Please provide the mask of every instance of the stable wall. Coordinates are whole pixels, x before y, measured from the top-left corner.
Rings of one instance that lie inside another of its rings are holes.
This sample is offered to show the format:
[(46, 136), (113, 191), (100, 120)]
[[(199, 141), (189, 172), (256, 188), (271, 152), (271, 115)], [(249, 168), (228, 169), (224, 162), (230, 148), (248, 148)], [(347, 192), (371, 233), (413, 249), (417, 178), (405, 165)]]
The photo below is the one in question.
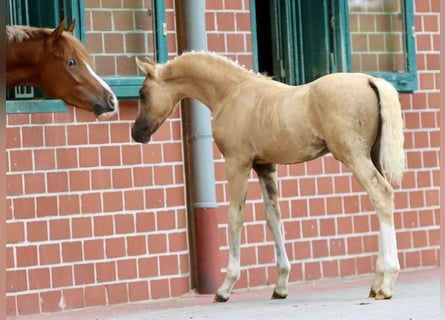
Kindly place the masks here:
[[(67, 113), (7, 115), (7, 315), (18, 315), (75, 309), (179, 296), (191, 290), (189, 250), (180, 113), (177, 109), (146, 146), (131, 141), (131, 125), (137, 113), (137, 101), (121, 101), (120, 118), (105, 122), (96, 122), (91, 114), (68, 107)], [(374, 273), (377, 250), (377, 219), (366, 195), (347, 169), (329, 155), (304, 164), (278, 167), (279, 189), (287, 251), (292, 265), (291, 282)], [(423, 268), (438, 265), (439, 251), (439, 0), (416, 0), (416, 30), (419, 89), (413, 94), (401, 94), (405, 129), (407, 168), (402, 186), (395, 189), (397, 241), (402, 269)], [(235, 289), (242, 289), (275, 284), (276, 274), (273, 242), (264, 220), (260, 189), (252, 172), (249, 182), (244, 226), (242, 231), (241, 278)], [(207, 0), (206, 18), (209, 50), (237, 60), (248, 68), (252, 67), (249, 1)], [(100, 1), (86, 0), (85, 5), (90, 22), (87, 26), (87, 45), (101, 75), (119, 74), (116, 57), (126, 58), (125, 48), (104, 38), (102, 48), (94, 38), (102, 28), (108, 28), (110, 36), (118, 35), (116, 19), (129, 9), (122, 7), (126, 1), (108, 1), (107, 8), (100, 8)], [(214, 151), (219, 227), (221, 280), (224, 274), (228, 256), (227, 222), (228, 192), (222, 156), (215, 147)], [(167, 1), (167, 26), (170, 57), (176, 56), (175, 12), (173, 1)], [(94, 25), (92, 15), (101, 15), (101, 26)], [(369, 288), (363, 288), (364, 297)]]

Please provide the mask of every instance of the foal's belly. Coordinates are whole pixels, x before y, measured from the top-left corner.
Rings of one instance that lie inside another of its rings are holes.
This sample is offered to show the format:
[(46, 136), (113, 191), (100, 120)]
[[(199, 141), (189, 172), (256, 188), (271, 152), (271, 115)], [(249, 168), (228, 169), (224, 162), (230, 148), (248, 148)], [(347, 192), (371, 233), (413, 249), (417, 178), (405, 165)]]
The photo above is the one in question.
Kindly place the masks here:
[(257, 150), (256, 162), (261, 163), (293, 164), (308, 161), (317, 158), (326, 154), (329, 152), (324, 141), (320, 139), (317, 139), (310, 144), (297, 144), (284, 142), (280, 143), (279, 142), (269, 146), (265, 146)]

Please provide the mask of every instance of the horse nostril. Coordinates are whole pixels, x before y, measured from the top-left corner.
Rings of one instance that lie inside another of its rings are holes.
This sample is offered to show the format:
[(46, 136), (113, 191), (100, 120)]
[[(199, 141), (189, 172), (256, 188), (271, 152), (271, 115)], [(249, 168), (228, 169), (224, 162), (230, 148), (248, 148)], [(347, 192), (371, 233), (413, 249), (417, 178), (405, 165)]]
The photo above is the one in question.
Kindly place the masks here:
[(109, 95), (108, 98), (108, 105), (110, 108), (110, 109), (114, 110), (116, 106), (116, 99), (114, 95)]

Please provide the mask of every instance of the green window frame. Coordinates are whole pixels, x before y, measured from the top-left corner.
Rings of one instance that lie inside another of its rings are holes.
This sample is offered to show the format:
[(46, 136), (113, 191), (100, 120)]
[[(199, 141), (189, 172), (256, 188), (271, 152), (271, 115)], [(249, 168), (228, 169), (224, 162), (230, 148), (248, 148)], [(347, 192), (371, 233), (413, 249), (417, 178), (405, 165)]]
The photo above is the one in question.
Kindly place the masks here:
[[(11, 2), (11, 24), (25, 24), (53, 27), (58, 25), (64, 15), (67, 19), (68, 24), (74, 19), (76, 19), (76, 25), (75, 34), (82, 42), (86, 41), (84, 8), (84, 0), (63, 0), (63, 12), (59, 5), (59, 0), (6, 0)], [(32, 99), (28, 100), (6, 100), (6, 113), (64, 112), (68, 109), (63, 101), (55, 99)], [(168, 58), (168, 51), (166, 29), (165, 5), (163, 0), (154, 0), (155, 28), (156, 57), (159, 62), (166, 62)], [(134, 99), (138, 98), (138, 91), (145, 77), (136, 76), (132, 77), (116, 77), (102, 77), (110, 86), (116, 94), (119, 99)], [(38, 9), (33, 11), (33, 15), (28, 14), (30, 6)], [(36, 10), (39, 14), (34, 14)]]
[[(351, 43), (348, 0), (266, 0), (251, 0), (252, 44), (254, 60), (254, 70), (258, 72), (266, 71), (277, 80), (293, 85), (297, 85), (309, 82), (325, 74), (335, 72), (352, 72)], [(372, 75), (386, 79), (394, 85), (399, 92), (411, 92), (417, 89), (417, 78), (414, 27), (414, 13), (413, 0), (402, 0), (403, 8), (403, 29), (405, 45), (406, 68), (405, 72), (365, 72)], [(269, 25), (271, 36), (266, 41), (268, 29), (264, 30), (264, 24)], [(264, 11), (268, 12), (269, 17), (264, 17)], [(267, 41), (265, 45), (258, 41), (258, 37), (263, 42)], [(268, 52), (273, 51), (270, 57)]]

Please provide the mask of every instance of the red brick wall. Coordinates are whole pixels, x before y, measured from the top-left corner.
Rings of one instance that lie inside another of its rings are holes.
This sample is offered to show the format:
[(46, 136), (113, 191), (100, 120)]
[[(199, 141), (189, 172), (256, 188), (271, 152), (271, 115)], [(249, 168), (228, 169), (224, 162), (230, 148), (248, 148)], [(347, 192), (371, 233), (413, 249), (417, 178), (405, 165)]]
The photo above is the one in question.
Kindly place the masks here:
[[(131, 124), (137, 114), (137, 102), (122, 100), (119, 118), (106, 122), (95, 122), (91, 114), (70, 108), (66, 113), (9, 115), (7, 121), (7, 314), (14, 315), (64, 310), (177, 296), (190, 291), (190, 273), (180, 115), (177, 110), (154, 136), (150, 144), (142, 145), (132, 142), (130, 134)], [(377, 250), (377, 219), (366, 195), (347, 169), (331, 157), (331, 155), (305, 164), (279, 167), (279, 187), (287, 250), (292, 264), (291, 281), (355, 275), (373, 272)], [(408, 166), (402, 187), (396, 189), (396, 222), (400, 261), (403, 269), (438, 265), (439, 244), (439, 0), (416, 0), (416, 30), (419, 89), (416, 93), (401, 95), (406, 128), (405, 132)], [(259, 187), (253, 173), (249, 183), (241, 253), (242, 275), (236, 288), (245, 288), (275, 283), (276, 277), (273, 243), (265, 224)], [(252, 64), (250, 29), (249, 1), (208, 0), (206, 17), (209, 49), (238, 60), (249, 68)], [(215, 147), (215, 166), (221, 248), (220, 261), (222, 276), (226, 266), (228, 245), (226, 228), (228, 196), (222, 157)], [(85, 2), (87, 15), (106, 11), (114, 19), (114, 13), (128, 10), (120, 6), (120, 1), (99, 1), (89, 0)], [(103, 34), (87, 23), (87, 44), (99, 66), (100, 57), (126, 56), (118, 50), (112, 54), (96, 46), (90, 37)], [(176, 55), (173, 1), (167, 1), (168, 38), (170, 55)], [(110, 34), (119, 32), (110, 28)]]

